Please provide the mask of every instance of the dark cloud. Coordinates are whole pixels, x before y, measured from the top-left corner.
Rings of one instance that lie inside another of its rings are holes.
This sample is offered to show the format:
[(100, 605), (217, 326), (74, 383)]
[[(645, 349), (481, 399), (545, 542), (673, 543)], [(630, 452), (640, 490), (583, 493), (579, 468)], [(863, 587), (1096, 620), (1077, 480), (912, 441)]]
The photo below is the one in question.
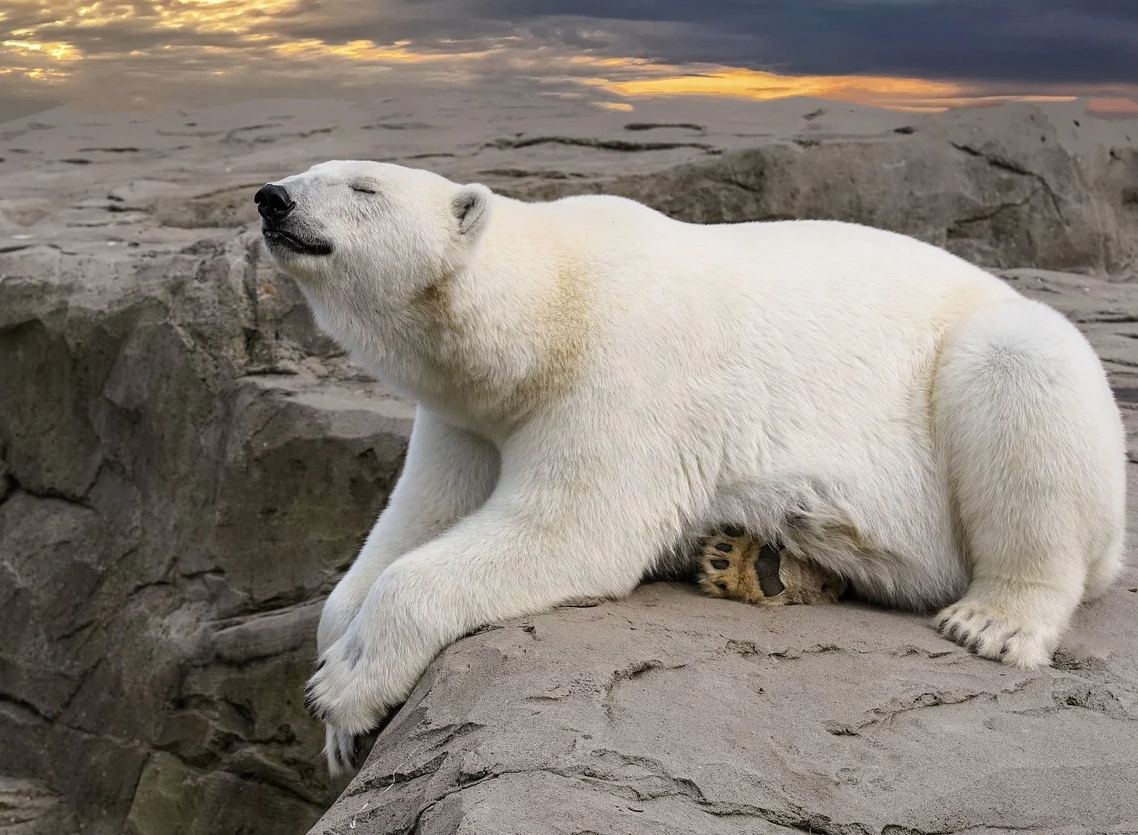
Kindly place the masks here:
[[(526, 23), (568, 19), (621, 33), (630, 46), (639, 40), (637, 54), (675, 63), (706, 62), (801, 74), (874, 74), (985, 81), (1006, 80), (1054, 83), (1138, 84), (1138, 2), (1134, 0), (819, 0), (686, 0), (581, 0), (535, 4), (518, 0), (473, 0), (466, 6), (470, 17)], [(637, 38), (637, 26), (658, 24), (646, 27)]]
[(558, 0), (536, 3), (525, 0), (443, 0), (374, 4), (341, 4), (309, 0), (311, 12), (272, 22), (281, 33), (340, 42), (364, 37), (384, 42), (406, 39), (422, 42), (525, 34), (537, 42), (592, 49), (623, 48), (627, 55), (675, 63), (713, 63), (789, 73), (903, 75), (934, 79), (1091, 84), (1138, 84), (1138, 0)]
[[(490, 53), (464, 68), (481, 78), (500, 82), (512, 73), (531, 79), (601, 74), (625, 78), (637, 68), (570, 63), (571, 56), (641, 58), (668, 65), (723, 65), (788, 74), (897, 76), (964, 82), (979, 93), (1043, 93), (1057, 89), (1087, 93), (1138, 85), (1138, 0), (544, 0), (299, 0), (291, 5), (232, 0), (210, 7), (173, 0), (118, 0), (133, 14), (97, 22), (79, 18), (80, 0), (13, 0), (6, 9), (0, 40), (69, 44), (84, 60), (52, 64), (45, 52), (0, 48), (0, 106), (37, 98), (99, 97), (111, 88), (136, 98), (160, 99), (172, 85), (195, 86), (209, 73), (211, 88), (226, 82), (252, 88), (263, 78), (266, 95), (285, 94), (310, 86), (331, 94), (346, 83), (342, 62), (351, 59), (362, 72), (366, 62), (329, 51), (326, 58), (288, 48), (309, 41), (334, 47), (363, 40), (384, 46), (407, 40), (413, 53)], [(210, 26), (192, 18), (204, 12), (224, 16), (225, 25)], [(170, 27), (170, 16), (188, 15), (180, 26)], [(409, 61), (398, 72), (415, 73)]]

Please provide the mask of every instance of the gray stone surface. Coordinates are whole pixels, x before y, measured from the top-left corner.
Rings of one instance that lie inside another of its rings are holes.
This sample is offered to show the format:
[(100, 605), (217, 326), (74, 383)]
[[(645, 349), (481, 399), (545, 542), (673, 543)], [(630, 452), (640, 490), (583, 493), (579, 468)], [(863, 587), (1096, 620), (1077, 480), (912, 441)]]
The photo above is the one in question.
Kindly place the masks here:
[(941, 640), (917, 618), (850, 605), (773, 612), (699, 598), (687, 587), (656, 584), (641, 588), (629, 601), (543, 615), (465, 639), (438, 660), (397, 718), (380, 739), (365, 769), (313, 832), (532, 835), (548, 833), (820, 833), (846, 835), (976, 832), (1133, 833), (1138, 816), (1133, 753), (1138, 750), (1138, 595), (1122, 587), (1078, 619), (1077, 638), (1065, 647), (1054, 669), (1030, 675), (984, 662)]
[(989, 133), (973, 113), (947, 115), (904, 133), (868, 139), (794, 137), (789, 141), (728, 153), (709, 161), (692, 162), (651, 177), (633, 175), (600, 182), (554, 182), (517, 189), (521, 196), (549, 198), (569, 193), (604, 191), (630, 197), (686, 221), (706, 223), (809, 218), (848, 220), (903, 232), (946, 248), (974, 262), (997, 268), (1032, 266), (1058, 270), (1092, 271), (1134, 277), (1138, 272), (1138, 142), (1074, 150), (1063, 145), (1073, 127), (1031, 108), (1009, 110), (1011, 128)]
[(37, 781), (0, 777), (0, 835), (78, 835), (79, 829), (74, 815), (64, 800)]
[(255, 236), (237, 233), (170, 252), (127, 252), (99, 259), (37, 247), (0, 255), (0, 423), (8, 488), (0, 513), (0, 770), (41, 781), (69, 800), (86, 833), (140, 833), (303, 831), (337, 794), (319, 766), (320, 730), (300, 709), (301, 690), (313, 659), (312, 637), (320, 601), (356, 551), (400, 467), (412, 408), (387, 396), (338, 361), (314, 330), (295, 291), (264, 270)]
[(367, 767), (340, 800), (318, 757), (322, 730), (300, 708), (322, 599), (351, 560), (400, 469), (412, 407), (387, 395), (317, 331), (297, 289), (270, 266), (252, 229), (251, 191), (260, 183), (329, 157), (382, 157), (477, 180), (529, 198), (600, 189), (627, 194), (694, 221), (813, 216), (869, 221), (943, 243), (1072, 315), (1103, 355), (1134, 432), (1138, 409), (1138, 165), (1135, 122), (1095, 120), (1073, 106), (1007, 107), (930, 117), (800, 100), (752, 108), (663, 105), (628, 114), (588, 112), (570, 102), (494, 110), (476, 100), (436, 105), (267, 102), (145, 120), (59, 110), (0, 125), (0, 834), (282, 833), (321, 832), (837, 832), (1138, 832), (1125, 757), (1135, 753), (1137, 575), (1084, 615), (1054, 670), (1023, 675), (979, 661), (937, 639), (917, 618), (853, 606), (765, 612), (697, 597), (689, 588), (653, 584), (625, 602), (552, 613), (469, 637), (443, 654), (379, 742)]

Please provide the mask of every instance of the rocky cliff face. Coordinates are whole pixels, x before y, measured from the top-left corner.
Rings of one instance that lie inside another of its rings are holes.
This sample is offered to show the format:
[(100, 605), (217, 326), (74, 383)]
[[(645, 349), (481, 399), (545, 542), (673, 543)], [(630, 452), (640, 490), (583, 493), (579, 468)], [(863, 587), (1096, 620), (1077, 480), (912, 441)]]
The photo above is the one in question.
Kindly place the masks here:
[[(262, 261), (256, 237), (246, 234), (202, 242), (173, 253), (124, 253), (115, 259), (36, 247), (0, 256), (0, 434), (5, 448), (6, 498), (0, 508), (0, 621), (4, 689), (0, 712), (6, 771), (38, 778), (67, 797), (87, 832), (143, 831), (297, 831), (334, 798), (313, 755), (321, 744), (314, 724), (300, 718), (299, 693), (314, 655), (311, 640), (321, 597), (344, 567), (382, 503), (400, 464), (412, 409), (349, 375), (304, 371), (303, 363), (329, 349), (311, 329), (295, 289), (279, 282)], [(208, 821), (194, 822), (201, 808), (211, 809)]]
[[(535, 198), (599, 189), (633, 196), (681, 218), (705, 222), (812, 216), (857, 220), (912, 233), (998, 269), (1012, 282), (1075, 317), (1104, 357), (1132, 427), (1138, 412), (1138, 172), (1138, 155), (1127, 123), (1075, 125), (1069, 110), (1021, 108), (931, 118), (884, 114), (868, 129), (864, 113), (772, 110), (771, 137), (738, 137), (704, 124), (626, 126), (610, 114), (567, 135), (560, 126), (504, 138), (490, 122), (473, 147), (384, 113), (291, 111), (272, 103), (148, 123), (63, 113), (0, 125), (0, 612), (0, 833), (302, 833), (313, 825), (342, 789), (322, 774), (320, 727), (300, 707), (321, 603), (377, 515), (399, 469), (413, 410), (364, 377), (313, 325), (298, 291), (269, 265), (251, 223), (254, 186), (322, 158), (381, 155)], [(1138, 701), (1138, 574), (1085, 614), (1055, 669), (1027, 676), (974, 660), (907, 616), (850, 606), (768, 613), (696, 597), (690, 589), (654, 584), (626, 602), (552, 613), (471, 636), (443, 654), (379, 742), (367, 768), (317, 826), (317, 832), (803, 831), (900, 833), (1032, 829), (1121, 832), (1138, 824), (1130, 790)], [(446, 141), (462, 153), (417, 162), (426, 144)], [(693, 139), (647, 143), (643, 131)]]

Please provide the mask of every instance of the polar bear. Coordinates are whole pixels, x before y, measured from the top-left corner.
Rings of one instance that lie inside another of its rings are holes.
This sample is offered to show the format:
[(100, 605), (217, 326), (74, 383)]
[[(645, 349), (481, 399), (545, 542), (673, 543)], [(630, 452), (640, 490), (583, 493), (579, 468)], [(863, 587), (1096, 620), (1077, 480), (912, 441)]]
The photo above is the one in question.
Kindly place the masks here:
[(944, 636), (990, 659), (1025, 669), (1047, 664), (1080, 601), (1102, 594), (1120, 569), (1124, 531), (1124, 433), (1102, 364), (1081, 334), (1064, 317), (942, 249), (893, 233), (831, 220), (690, 225), (616, 196), (579, 196), (528, 204), (424, 171), (368, 161), (330, 161), (262, 187), (256, 194), (266, 247), (283, 271), (298, 280), (319, 324), (379, 379), (418, 404), (405, 469), (356, 560), (328, 598), (318, 628), (319, 664), (308, 685), (308, 703), (327, 726), (326, 756), (333, 771), (355, 766), (356, 738), (380, 725), (445, 645), (485, 624), (546, 610), (572, 598), (627, 596), (658, 561), (724, 525), (740, 525), (762, 541), (778, 541), (881, 605), (939, 613), (933, 623)]

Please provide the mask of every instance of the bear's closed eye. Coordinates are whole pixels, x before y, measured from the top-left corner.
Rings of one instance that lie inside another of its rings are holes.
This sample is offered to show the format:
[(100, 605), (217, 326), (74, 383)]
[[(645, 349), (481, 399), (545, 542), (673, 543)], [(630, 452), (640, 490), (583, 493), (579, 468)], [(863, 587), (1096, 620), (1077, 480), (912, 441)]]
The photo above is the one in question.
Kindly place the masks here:
[(361, 193), (370, 194), (377, 194), (376, 190), (365, 185), (359, 184), (350, 185), (351, 190)]

